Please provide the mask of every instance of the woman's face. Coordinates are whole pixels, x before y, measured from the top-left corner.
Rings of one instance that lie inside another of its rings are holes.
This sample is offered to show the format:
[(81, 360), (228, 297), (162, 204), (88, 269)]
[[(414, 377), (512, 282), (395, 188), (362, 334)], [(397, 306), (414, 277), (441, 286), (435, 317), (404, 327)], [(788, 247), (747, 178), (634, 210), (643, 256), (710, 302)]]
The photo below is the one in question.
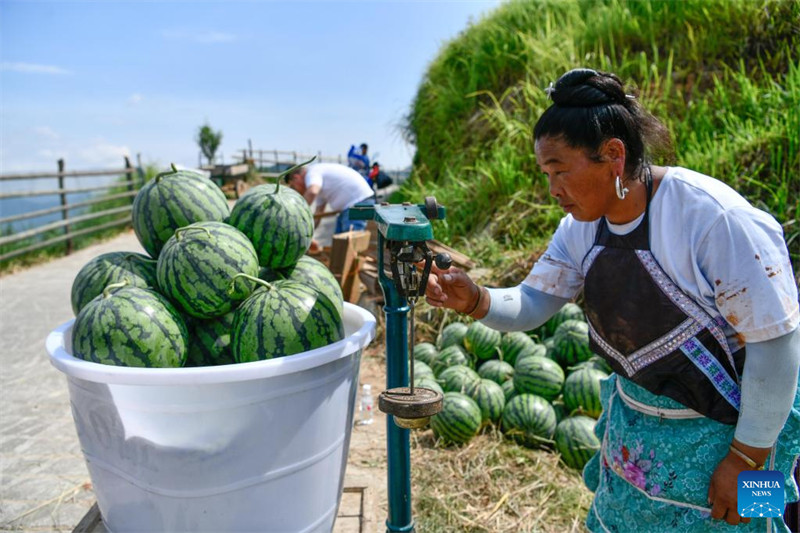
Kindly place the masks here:
[(584, 149), (571, 147), (558, 137), (541, 137), (535, 141), (535, 152), (540, 169), (548, 176), (550, 194), (557, 199), (560, 206), (577, 220), (586, 222), (595, 220), (608, 213), (616, 200), (614, 164), (620, 165), (611, 157), (604, 157), (602, 162), (590, 159)]

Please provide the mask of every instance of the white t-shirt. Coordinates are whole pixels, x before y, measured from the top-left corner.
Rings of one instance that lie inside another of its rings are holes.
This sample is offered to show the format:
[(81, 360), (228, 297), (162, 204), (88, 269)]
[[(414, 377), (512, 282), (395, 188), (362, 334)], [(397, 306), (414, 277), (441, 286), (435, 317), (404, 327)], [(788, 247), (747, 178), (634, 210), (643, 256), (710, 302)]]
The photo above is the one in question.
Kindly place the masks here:
[[(776, 338), (792, 331), (800, 321), (797, 289), (781, 226), (772, 216), (751, 206), (746, 200), (723, 182), (687, 169), (676, 167), (668, 170), (651, 200), (650, 211), (650, 247), (655, 259), (673, 282), (712, 316), (723, 316), (729, 325), (726, 330), (731, 348), (736, 349), (746, 342), (758, 342)], [(562, 220), (547, 249), (523, 283), (543, 292), (566, 298), (574, 298), (585, 283), (581, 266), (584, 258), (593, 245), (599, 221), (579, 222), (568, 214)], [(643, 217), (624, 225), (607, 224), (613, 234), (627, 234), (638, 225)]]
[(311, 164), (307, 168), (305, 182), (306, 188), (315, 185), (321, 186), (317, 199), (318, 205), (328, 205), (333, 211), (341, 211), (353, 206), (357, 203), (373, 196), (373, 192), (362, 175), (350, 168), (343, 165), (332, 163)]

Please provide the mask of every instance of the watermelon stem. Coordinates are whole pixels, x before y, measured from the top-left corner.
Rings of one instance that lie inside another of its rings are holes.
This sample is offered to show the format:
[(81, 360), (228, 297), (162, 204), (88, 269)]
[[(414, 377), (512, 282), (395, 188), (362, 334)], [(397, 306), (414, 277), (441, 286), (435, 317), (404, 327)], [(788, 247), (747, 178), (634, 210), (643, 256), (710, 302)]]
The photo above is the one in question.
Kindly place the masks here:
[(171, 170), (160, 173), (156, 175), (155, 179), (156, 183), (160, 182), (163, 177), (169, 175), (175, 174), (179, 171), (178, 170), (175, 164), (171, 162)]
[(293, 166), (283, 172), (277, 177), (276, 182), (276, 187), (274, 193), (275, 194), (279, 193), (280, 184), (281, 180), (287, 175), (291, 174), (293, 172), (297, 169), (302, 167), (310, 163), (316, 159), (316, 156), (313, 156), (312, 158), (302, 163)]
[(110, 292), (111, 290), (124, 287), (130, 284), (128, 278), (124, 278), (121, 282), (113, 283), (108, 285), (103, 291), (103, 298), (107, 298), (110, 297)]
[(209, 237), (212, 237), (211, 231), (206, 228), (191, 225), (179, 228), (174, 231), (174, 235), (176, 236), (176, 240), (181, 240), (181, 235), (184, 231), (193, 230), (201, 230), (207, 233)]
[(256, 277), (243, 273), (239, 273), (233, 276), (228, 292), (229, 296), (233, 294), (235, 290), (235, 283), (237, 278), (241, 277), (247, 279), (263, 286), (270, 290), (274, 289), (273, 285), (266, 281)]

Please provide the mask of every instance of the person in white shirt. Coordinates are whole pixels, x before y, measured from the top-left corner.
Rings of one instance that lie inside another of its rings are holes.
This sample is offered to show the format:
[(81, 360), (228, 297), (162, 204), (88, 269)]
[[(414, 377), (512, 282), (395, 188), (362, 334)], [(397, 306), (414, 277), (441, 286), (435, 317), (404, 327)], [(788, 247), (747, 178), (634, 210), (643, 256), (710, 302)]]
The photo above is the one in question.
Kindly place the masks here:
[[(593, 352), (604, 358), (615, 371), (601, 386), (604, 411), (595, 428), (602, 447), (584, 468), (584, 480), (595, 495), (586, 523), (590, 531), (728, 531), (722, 519), (739, 531), (763, 530), (764, 523), (741, 515), (737, 505), (738, 473), (763, 468), (782, 472), (787, 503), (798, 499), (798, 490), (792, 472), (800, 454), (800, 346), (798, 293), (781, 225), (720, 181), (685, 168), (651, 165), (650, 154), (670, 146), (667, 129), (628, 94), (617, 76), (588, 69), (575, 69), (563, 75), (549, 91), (552, 103), (533, 128), (537, 163), (549, 179), (550, 191), (566, 214), (547, 249), (523, 282), (516, 287), (488, 289), (477, 285), (460, 269), (432, 269), (425, 297), (431, 305), (452, 308), (499, 330), (532, 330), (582, 291)], [(790, 531), (778, 517), (771, 531)]]
[[(310, 206), (317, 200), (316, 215), (322, 214), (328, 206), (332, 211), (339, 212), (336, 220), (335, 233), (340, 233), (352, 230), (362, 230), (366, 228), (366, 221), (360, 220), (349, 220), (349, 208), (358, 203), (374, 201), (374, 193), (362, 176), (355, 170), (343, 165), (332, 163), (318, 163), (298, 168), (284, 177), (287, 185), (304, 196)], [(315, 217), (317, 224), (320, 217)]]

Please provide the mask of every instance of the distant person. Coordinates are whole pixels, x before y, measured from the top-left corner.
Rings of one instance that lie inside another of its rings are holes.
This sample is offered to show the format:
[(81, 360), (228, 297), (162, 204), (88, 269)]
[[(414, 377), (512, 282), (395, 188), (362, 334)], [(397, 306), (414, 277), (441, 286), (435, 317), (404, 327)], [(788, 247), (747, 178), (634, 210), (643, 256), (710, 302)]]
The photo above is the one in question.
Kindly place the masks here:
[[(349, 208), (360, 202), (367, 201), (373, 201), (374, 195), (373, 191), (360, 174), (355, 170), (343, 165), (332, 163), (318, 163), (296, 169), (285, 177), (287, 185), (304, 196), (310, 206), (317, 199), (317, 206), (315, 215), (321, 215), (328, 205), (331, 210), (339, 212), (336, 222), (335, 233), (340, 233), (352, 230), (365, 230), (367, 221), (359, 220), (349, 220)], [(319, 222), (319, 218), (315, 216), (315, 227)], [(312, 244), (312, 248), (319, 245)]]
[(375, 162), (372, 166), (369, 175), (370, 180), (374, 183), (376, 188), (379, 189), (384, 188), (392, 184), (393, 182), (392, 178), (386, 173), (381, 170), (379, 162)]
[[(369, 157), (367, 156), (368, 146), (366, 143), (362, 143), (357, 151), (355, 144), (351, 146), (347, 155), (348, 162), (348, 166), (356, 171), (364, 177), (369, 183), (369, 170), (370, 166)], [(369, 184), (372, 188), (372, 183)]]

